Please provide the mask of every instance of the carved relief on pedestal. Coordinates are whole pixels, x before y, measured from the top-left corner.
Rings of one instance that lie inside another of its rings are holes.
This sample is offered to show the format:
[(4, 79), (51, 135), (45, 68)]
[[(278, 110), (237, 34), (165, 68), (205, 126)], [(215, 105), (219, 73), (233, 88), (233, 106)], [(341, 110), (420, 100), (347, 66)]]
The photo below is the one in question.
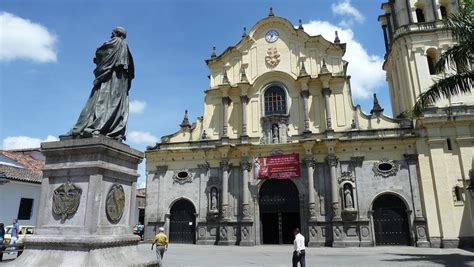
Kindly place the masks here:
[(63, 221), (71, 217), (76, 213), (80, 203), (80, 199), (82, 194), (82, 189), (75, 185), (70, 182), (66, 182), (54, 190), (53, 195), (53, 201), (52, 205), (53, 213), (61, 218)]
[(248, 227), (243, 227), (241, 231), (242, 235), (242, 239), (244, 240), (248, 239), (249, 233)]
[(315, 238), (317, 235), (317, 231), (316, 227), (312, 226), (310, 229), (310, 234), (312, 238)]
[(116, 184), (114, 184), (109, 191), (106, 198), (106, 214), (109, 221), (113, 224), (115, 224), (119, 222), (123, 214), (125, 205), (125, 194), (122, 185)]

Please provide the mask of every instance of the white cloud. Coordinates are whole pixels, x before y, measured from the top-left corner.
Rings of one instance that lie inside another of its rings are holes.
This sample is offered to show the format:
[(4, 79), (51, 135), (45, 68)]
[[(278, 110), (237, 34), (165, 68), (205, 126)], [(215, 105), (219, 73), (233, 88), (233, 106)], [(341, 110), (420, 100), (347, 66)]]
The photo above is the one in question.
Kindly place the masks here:
[(11, 61), (17, 59), (27, 59), (41, 63), (52, 62), (56, 62), (57, 58), (55, 49), (56, 37), (55, 35), (49, 32), (47, 28), (41, 25), (7, 12), (0, 12), (0, 61)]
[(311, 35), (321, 35), (326, 39), (332, 41), (334, 40), (336, 29), (342, 43), (347, 43), (345, 56), (343, 58), (349, 62), (348, 69), (348, 74), (351, 75), (351, 85), (352, 95), (356, 98), (368, 98), (375, 92), (377, 88), (385, 83), (385, 74), (382, 68), (383, 58), (375, 55), (370, 55), (362, 45), (354, 39), (354, 34), (352, 30), (348, 28), (343, 28), (332, 24), (326, 21), (310, 21), (309, 23), (303, 25), (306, 32)]
[(146, 107), (146, 102), (137, 100), (132, 100), (134, 101), (130, 101), (129, 105), (129, 109), (130, 113), (135, 113), (139, 114), (143, 113), (143, 112)]
[(365, 19), (365, 18), (359, 10), (358, 10), (351, 4), (350, 0), (341, 0), (337, 3), (335, 3), (331, 4), (331, 7), (333, 14), (345, 16), (349, 16), (349, 20), (343, 20), (340, 25), (350, 25), (352, 24), (352, 20), (354, 20), (359, 23), (362, 23)]
[(32, 148), (36, 148), (40, 147), (41, 142), (46, 142), (55, 141), (59, 140), (55, 136), (49, 135), (44, 139), (36, 138), (25, 136), (11, 136), (7, 137), (3, 140), (2, 149), (8, 150), (11, 149), (19, 149)]
[(159, 139), (151, 134), (152, 133), (147, 132), (135, 131), (131, 131), (127, 136), (127, 140), (136, 144), (154, 145), (158, 140)]
[(139, 165), (138, 171), (139, 175), (140, 175), (137, 180), (137, 189), (144, 188), (146, 187), (146, 172), (145, 167), (146, 169), (146, 164), (147, 163), (143, 162)]

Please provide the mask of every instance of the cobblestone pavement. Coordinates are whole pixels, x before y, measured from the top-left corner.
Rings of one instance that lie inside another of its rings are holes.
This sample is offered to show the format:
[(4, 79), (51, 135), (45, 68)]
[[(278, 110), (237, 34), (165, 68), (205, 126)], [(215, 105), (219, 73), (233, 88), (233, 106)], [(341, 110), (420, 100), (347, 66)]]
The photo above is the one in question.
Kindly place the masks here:
[[(380, 266), (386, 267), (391, 266), (474, 266), (474, 253), (459, 249), (429, 249), (410, 247), (372, 247), (368, 248), (306, 248), (306, 266), (349, 266), (353, 267)], [(204, 266), (208, 267), (215, 266), (270, 266), (274, 267), (281, 266), (291, 266), (291, 258), (292, 246), (288, 245), (275, 246), (271, 245), (248, 247), (233, 246), (229, 247), (174, 244), (170, 244), (169, 250), (165, 253), (164, 260), (165, 266), (181, 267), (192, 266)], [(140, 244), (140, 250), (146, 253), (153, 253), (149, 244)]]
[[(306, 248), (306, 263), (308, 267), (319, 266), (349, 266), (354, 267), (381, 266), (385, 267), (394, 266), (454, 266), (458, 267), (469, 266), (474, 266), (474, 253), (466, 250), (456, 249), (429, 249), (409, 247), (373, 247), (369, 248)], [(286, 266), (291, 266), (291, 254), (292, 246), (288, 245), (275, 246), (267, 245), (251, 247), (228, 246), (210, 246), (175, 244), (170, 244), (169, 250), (165, 254), (164, 261), (165, 267), (171, 267), (203, 266), (207, 267), (222, 266), (242, 267), (247, 266), (269, 266), (273, 267)], [(147, 243), (140, 243), (139, 249), (144, 255), (155, 256), (155, 252), (150, 249), (151, 245)], [(5, 254), (4, 260), (12, 260), (17, 256)]]

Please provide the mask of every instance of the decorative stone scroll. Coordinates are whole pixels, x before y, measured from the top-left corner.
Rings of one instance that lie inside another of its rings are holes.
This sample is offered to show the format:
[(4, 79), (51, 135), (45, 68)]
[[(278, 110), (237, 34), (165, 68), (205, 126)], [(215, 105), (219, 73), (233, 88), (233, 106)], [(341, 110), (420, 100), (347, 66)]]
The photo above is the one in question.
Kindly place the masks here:
[(113, 224), (117, 224), (120, 220), (123, 214), (125, 205), (125, 194), (122, 185), (116, 184), (114, 184), (109, 191), (106, 198), (106, 214), (109, 221)]
[(339, 184), (343, 184), (342, 183), (347, 181), (350, 182), (354, 183), (355, 182), (354, 177), (352, 173), (353, 172), (347, 171), (343, 171), (342, 173), (341, 171), (341, 175), (338, 179)]
[(82, 194), (82, 189), (68, 181), (60, 186), (54, 190), (53, 194), (53, 198), (52, 209), (54, 214), (60, 217), (63, 221), (71, 217), (76, 213), (80, 203), (80, 199)]
[(375, 176), (381, 176), (385, 178), (396, 175), (399, 171), (400, 165), (396, 163), (393, 160), (383, 159), (378, 162), (375, 162), (372, 170), (374, 171)]
[(173, 183), (183, 184), (187, 183), (191, 183), (193, 180), (193, 174), (186, 169), (181, 169), (183, 170), (178, 170), (174, 171), (172, 178), (174, 181)]

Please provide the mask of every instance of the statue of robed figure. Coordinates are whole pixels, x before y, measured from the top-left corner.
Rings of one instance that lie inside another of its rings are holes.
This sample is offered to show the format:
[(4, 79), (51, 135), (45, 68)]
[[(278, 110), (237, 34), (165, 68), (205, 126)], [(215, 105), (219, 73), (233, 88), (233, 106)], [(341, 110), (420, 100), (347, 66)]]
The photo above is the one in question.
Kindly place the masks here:
[(112, 32), (111, 39), (98, 48), (93, 61), (96, 65), (94, 72), (95, 78), (90, 96), (75, 125), (67, 134), (60, 136), (61, 139), (78, 138), (98, 136), (102, 135), (120, 141), (126, 140), (125, 139), (129, 110), (129, 101), (128, 97), (132, 79), (134, 78), (134, 65), (132, 56), (125, 40), (126, 36), (126, 30), (121, 27), (117, 27)]

